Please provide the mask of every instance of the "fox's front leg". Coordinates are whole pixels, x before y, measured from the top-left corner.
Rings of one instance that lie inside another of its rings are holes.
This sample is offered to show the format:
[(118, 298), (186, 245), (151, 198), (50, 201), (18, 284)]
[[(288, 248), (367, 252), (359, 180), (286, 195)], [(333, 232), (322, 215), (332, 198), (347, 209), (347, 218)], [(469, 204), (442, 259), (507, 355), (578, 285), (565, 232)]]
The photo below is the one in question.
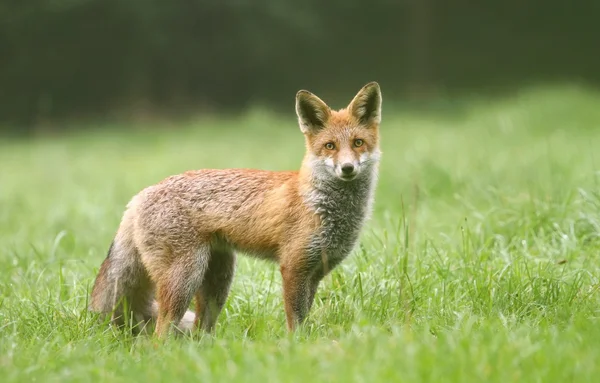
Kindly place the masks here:
[(280, 267), (283, 283), (283, 289), (284, 303), (287, 322), (287, 327), (289, 331), (294, 331), (298, 325), (302, 324), (306, 318), (311, 305), (310, 298), (312, 298), (311, 289), (311, 272), (303, 257), (295, 257), (286, 261), (281, 263)]

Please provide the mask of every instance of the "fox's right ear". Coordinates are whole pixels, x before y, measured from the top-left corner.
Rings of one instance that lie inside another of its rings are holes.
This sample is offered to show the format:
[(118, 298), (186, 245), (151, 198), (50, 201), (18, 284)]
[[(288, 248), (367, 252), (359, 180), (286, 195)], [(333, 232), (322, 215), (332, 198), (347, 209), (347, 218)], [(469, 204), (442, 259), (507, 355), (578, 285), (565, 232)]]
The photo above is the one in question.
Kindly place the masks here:
[(312, 93), (305, 90), (300, 90), (296, 96), (296, 111), (298, 118), (300, 128), (303, 133), (316, 133), (325, 127), (331, 113), (330, 109), (322, 100)]

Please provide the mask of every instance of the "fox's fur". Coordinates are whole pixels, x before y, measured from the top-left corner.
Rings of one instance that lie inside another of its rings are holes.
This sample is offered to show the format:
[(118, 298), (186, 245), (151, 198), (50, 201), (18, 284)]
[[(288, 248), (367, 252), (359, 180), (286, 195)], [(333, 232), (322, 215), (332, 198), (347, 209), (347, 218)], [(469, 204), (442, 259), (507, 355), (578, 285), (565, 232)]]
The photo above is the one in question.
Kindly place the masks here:
[[(312, 304), (319, 282), (350, 253), (371, 210), (379, 163), (379, 130), (382, 98), (379, 85), (373, 81), (362, 88), (346, 109), (332, 111), (321, 99), (307, 91), (298, 91), (296, 98), (296, 110), (300, 127), (305, 137), (307, 151), (299, 171), (278, 172), (246, 169), (204, 170), (192, 171), (170, 177), (141, 191), (129, 203), (108, 254), (101, 266), (91, 296), (91, 310), (111, 316), (113, 323), (122, 325), (124, 316), (130, 312), (135, 323), (146, 323), (156, 318), (156, 331), (159, 336), (165, 336), (173, 324), (181, 330), (190, 330), (196, 327), (211, 331), (227, 298), (235, 267), (235, 251), (278, 262), (282, 274), (284, 301), (288, 329), (292, 330), (306, 318)], [(186, 310), (194, 297), (196, 304), (195, 314)]]

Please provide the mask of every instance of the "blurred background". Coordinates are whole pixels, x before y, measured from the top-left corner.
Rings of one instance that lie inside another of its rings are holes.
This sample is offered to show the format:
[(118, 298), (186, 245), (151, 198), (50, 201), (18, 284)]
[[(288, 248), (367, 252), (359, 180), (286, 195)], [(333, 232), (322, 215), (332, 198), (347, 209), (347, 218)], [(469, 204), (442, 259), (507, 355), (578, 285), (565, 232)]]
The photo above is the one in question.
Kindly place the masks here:
[(0, 129), (5, 133), (32, 135), (40, 129), (59, 130), (67, 126), (66, 121), (171, 118), (195, 114), (236, 113), (257, 105), (292, 114), (295, 91), (302, 88), (315, 92), (333, 106), (341, 108), (366, 81), (380, 81), (386, 101), (425, 101), (464, 95), (501, 94), (532, 84), (573, 82), (593, 87), (600, 82), (600, 2), (591, 0), (487, 0), (369, 0), (294, 1), (290, 0), (1, 0), (0, 5)]

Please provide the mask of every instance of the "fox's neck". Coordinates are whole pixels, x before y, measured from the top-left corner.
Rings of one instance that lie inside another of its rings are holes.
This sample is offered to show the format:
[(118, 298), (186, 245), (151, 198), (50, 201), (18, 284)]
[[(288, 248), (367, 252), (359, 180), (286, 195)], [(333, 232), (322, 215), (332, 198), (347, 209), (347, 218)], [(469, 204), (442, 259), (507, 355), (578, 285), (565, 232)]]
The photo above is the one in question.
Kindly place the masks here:
[(312, 246), (317, 252), (321, 249), (327, 249), (333, 261), (340, 261), (350, 252), (357, 240), (363, 224), (370, 214), (372, 208), (373, 198), (377, 176), (377, 164), (370, 169), (365, 169), (354, 181), (344, 181), (332, 175), (326, 176), (322, 172), (317, 174), (307, 166), (303, 166), (299, 174), (301, 188), (300, 193), (306, 205), (318, 215), (321, 221), (321, 228), (312, 240)]

